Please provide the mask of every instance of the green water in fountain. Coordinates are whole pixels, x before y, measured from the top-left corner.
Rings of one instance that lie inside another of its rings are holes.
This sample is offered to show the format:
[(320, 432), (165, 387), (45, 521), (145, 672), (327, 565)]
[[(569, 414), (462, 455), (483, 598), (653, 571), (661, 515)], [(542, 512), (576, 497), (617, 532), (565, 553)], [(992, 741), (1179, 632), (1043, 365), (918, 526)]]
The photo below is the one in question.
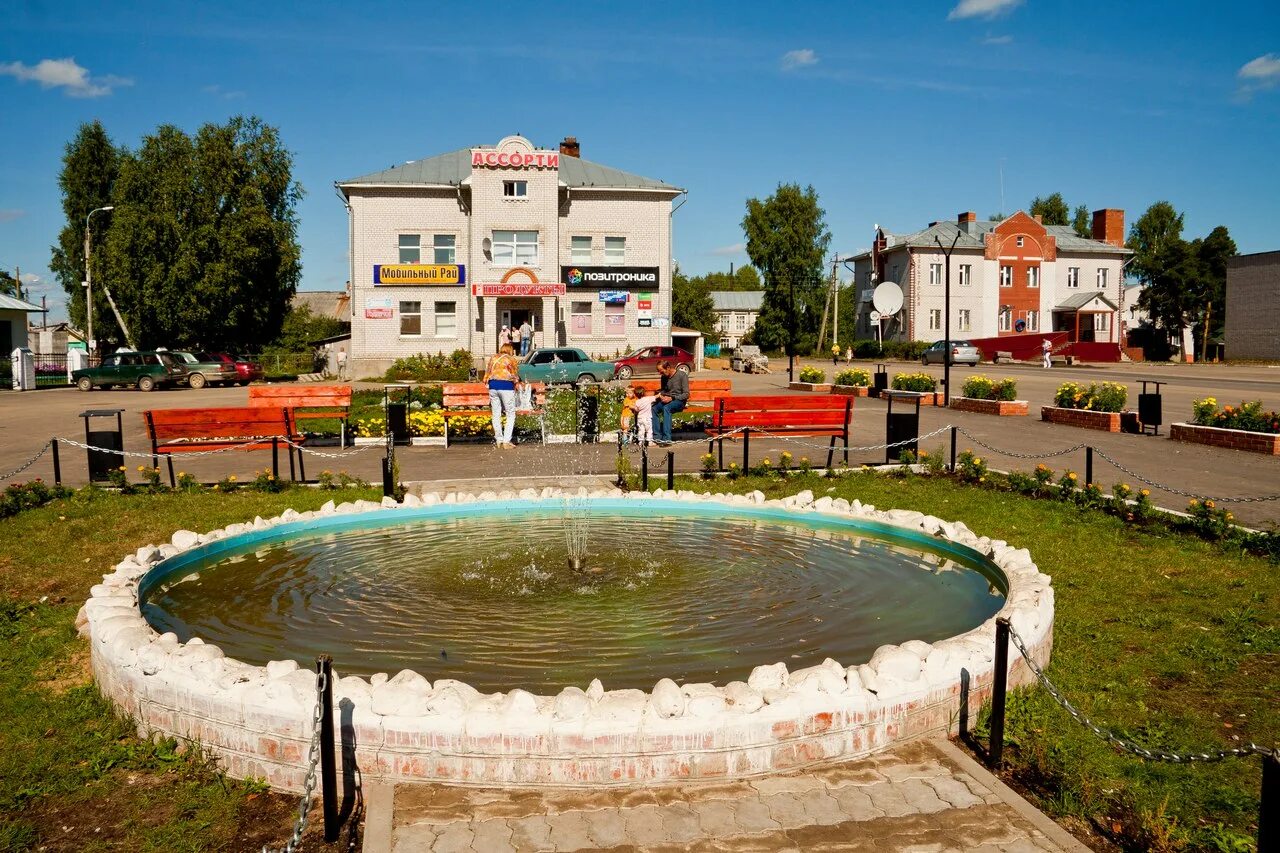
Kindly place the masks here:
[(793, 669), (832, 657), (847, 665), (865, 662), (880, 644), (937, 640), (964, 632), (993, 615), (1003, 602), (999, 572), (973, 554), (923, 537), (884, 537), (841, 520), (734, 512), (732, 508), (681, 510), (616, 502), (607, 507), (575, 507), (572, 521), (586, 525), (586, 574), (567, 570), (568, 517), (562, 504), (535, 504), (493, 513), (394, 521), (395, 513), (378, 514), (377, 525), (308, 533), (188, 565), (144, 586), (144, 614), (156, 630), (219, 645), (229, 656), (255, 664), (290, 657), (307, 667), (318, 653), (331, 653), (343, 675), (414, 670), (431, 679), (458, 678), (486, 692), (521, 687), (546, 694), (599, 677), (607, 688), (650, 688), (662, 676), (688, 682), (742, 680), (755, 665), (784, 661)]

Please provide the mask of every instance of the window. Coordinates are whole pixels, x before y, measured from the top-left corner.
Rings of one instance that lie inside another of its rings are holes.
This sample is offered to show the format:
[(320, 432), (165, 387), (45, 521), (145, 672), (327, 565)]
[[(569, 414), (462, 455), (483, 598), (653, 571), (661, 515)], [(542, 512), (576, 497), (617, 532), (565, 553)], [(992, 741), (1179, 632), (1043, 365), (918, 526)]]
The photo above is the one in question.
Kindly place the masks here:
[(433, 263), (438, 264), (452, 265), (456, 263), (456, 239), (454, 235), (448, 235), (436, 234), (433, 240), (433, 248), (434, 252)]
[(1067, 288), (1079, 288), (1080, 271), (1080, 267), (1069, 267), (1067, 271)]
[(1098, 268), (1096, 277), (1097, 287), (1098, 290), (1105, 290), (1107, 286), (1107, 268)]
[(998, 327), (999, 331), (1009, 331), (1011, 327), (1011, 312), (1008, 308), (1000, 310), (998, 317)]
[(420, 235), (416, 234), (401, 234), (399, 237), (399, 258), (398, 263), (403, 264), (415, 264), (420, 263)]
[(626, 237), (604, 237), (604, 263), (607, 265), (622, 265), (625, 261), (625, 251)]
[(1104, 332), (1109, 331), (1110, 325), (1110, 313), (1097, 313), (1093, 315), (1094, 321), (1094, 330)]
[(898, 264), (894, 264), (890, 270), (890, 281), (897, 283), (901, 283), (901, 266)]
[(589, 301), (573, 301), (571, 308), (571, 323), (570, 327), (571, 335), (578, 337), (592, 335), (592, 315), (593, 303)]
[(1027, 286), (1030, 288), (1039, 288), (1039, 267), (1032, 266), (1027, 268)]
[(1024, 247), (1025, 243), (1025, 238), (1022, 236), (1018, 236), (1016, 239), (1016, 247), (1020, 248)]
[(745, 331), (747, 318), (745, 314), (735, 314), (735, 329), (738, 331)]
[(625, 336), (625, 304), (606, 304), (604, 320), (606, 336), (620, 337)]
[(573, 236), (571, 239), (571, 251), (570, 262), (573, 264), (579, 264), (586, 265), (591, 263), (592, 257), (592, 238), (589, 236)]
[(1000, 287), (1005, 288), (1012, 287), (1013, 279), (1013, 268), (1010, 266), (1000, 266)]
[(1039, 312), (1035, 310), (1031, 310), (1027, 312), (1026, 319), (1026, 326), (1027, 330), (1033, 332), (1038, 331), (1038, 318)]
[(959, 266), (959, 286), (971, 286), (971, 281), (972, 265), (968, 264), (963, 264)]
[(931, 331), (941, 329), (942, 321), (942, 313), (941, 309), (930, 309), (929, 314), (929, 328)]
[(503, 193), (505, 198), (523, 198), (527, 196), (527, 181), (521, 181), (511, 180), (503, 182)]
[(971, 311), (968, 309), (959, 309), (958, 314), (958, 331), (971, 331)]
[(943, 283), (943, 277), (942, 264), (938, 263), (931, 263), (929, 266), (929, 285), (938, 285)]
[(417, 301), (400, 301), (399, 305), (400, 321), (400, 336), (421, 336), (421, 303)]
[(536, 266), (538, 262), (538, 231), (504, 231), (494, 230), (492, 238), (492, 262), (498, 266)]
[(456, 312), (456, 302), (434, 302), (435, 337), (457, 337)]

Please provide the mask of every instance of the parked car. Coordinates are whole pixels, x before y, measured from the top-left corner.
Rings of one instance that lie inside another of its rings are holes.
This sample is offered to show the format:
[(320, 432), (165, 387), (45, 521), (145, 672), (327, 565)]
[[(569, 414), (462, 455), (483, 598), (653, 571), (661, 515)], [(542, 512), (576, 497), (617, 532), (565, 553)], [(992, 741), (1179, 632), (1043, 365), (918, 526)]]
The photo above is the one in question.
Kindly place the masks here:
[(734, 351), (730, 359), (731, 370), (739, 372), (768, 372), (769, 358), (755, 345), (739, 345)]
[(172, 353), (183, 372), (178, 383), (188, 385), (193, 389), (201, 389), (210, 384), (232, 384), (239, 381), (234, 364), (228, 364), (205, 352), (176, 351)]
[(652, 346), (638, 349), (614, 361), (613, 378), (625, 380), (635, 375), (657, 375), (657, 363), (662, 360), (676, 361), (676, 369), (688, 373), (694, 368), (694, 357), (685, 350), (671, 346)]
[(614, 375), (614, 363), (591, 360), (580, 348), (542, 348), (530, 352), (519, 365), (519, 376), (523, 381), (553, 384), (585, 384), (605, 381)]
[(952, 364), (978, 365), (982, 359), (981, 351), (967, 340), (954, 340), (949, 343), (945, 341), (937, 341), (924, 351), (921, 357), (922, 364), (927, 365), (932, 363), (945, 364), (948, 349), (950, 349)]
[(261, 381), (265, 379), (265, 374), (262, 365), (243, 356), (238, 356), (226, 353), (209, 353), (210, 357), (234, 367), (237, 377), (237, 381), (242, 385), (247, 385), (252, 381)]
[(143, 391), (151, 391), (158, 387), (176, 384), (184, 372), (171, 352), (164, 351), (141, 351), (137, 352), (119, 352), (104, 356), (99, 366), (79, 369), (72, 372), (72, 380), (81, 391), (90, 391), (95, 388), (135, 387)]

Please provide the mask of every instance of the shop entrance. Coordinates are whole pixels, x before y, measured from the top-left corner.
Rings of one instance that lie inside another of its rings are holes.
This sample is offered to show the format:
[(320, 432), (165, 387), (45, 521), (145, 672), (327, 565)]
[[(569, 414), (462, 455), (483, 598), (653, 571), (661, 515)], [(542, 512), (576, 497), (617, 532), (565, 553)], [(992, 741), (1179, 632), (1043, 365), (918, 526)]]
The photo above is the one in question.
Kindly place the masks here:
[(543, 329), (539, 309), (532, 304), (522, 304), (522, 300), (501, 300), (499, 304), (499, 331), (503, 325), (517, 332), (516, 352), (520, 353), (520, 345), (518, 339), (518, 331), (521, 325), (527, 321), (534, 331), (531, 347), (543, 345)]

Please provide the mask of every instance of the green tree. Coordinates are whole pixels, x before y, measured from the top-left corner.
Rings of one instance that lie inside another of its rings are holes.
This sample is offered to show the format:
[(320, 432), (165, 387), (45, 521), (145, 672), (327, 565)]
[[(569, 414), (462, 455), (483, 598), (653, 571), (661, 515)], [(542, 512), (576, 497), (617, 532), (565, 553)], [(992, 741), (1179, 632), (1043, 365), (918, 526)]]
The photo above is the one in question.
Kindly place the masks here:
[(1204, 344), (1208, 337), (1220, 335), (1224, 326), (1227, 261), (1239, 252), (1226, 226), (1217, 226), (1202, 240), (1193, 240), (1194, 250), (1199, 262), (1201, 279), (1200, 295), (1204, 305), (1197, 324), (1200, 332), (1197, 338), (1202, 344), (1202, 358), (1206, 355)]
[[(119, 171), (121, 158), (127, 153), (115, 146), (98, 120), (81, 125), (76, 135), (66, 146), (59, 183), (62, 194), (62, 206), (66, 222), (59, 234), (57, 244), (52, 247), (51, 269), (66, 293), (69, 318), (74, 325), (84, 329), (86, 317), (86, 293), (81, 284), (85, 273), (84, 243), (86, 218), (93, 209), (111, 205), (112, 192)], [(100, 282), (105, 260), (100, 251), (111, 222), (111, 213), (99, 213), (92, 222), (94, 280)], [(106, 330), (116, 327), (101, 287), (94, 287), (94, 318), (103, 327), (102, 338), (112, 336)]]
[(284, 316), (280, 332), (264, 351), (294, 353), (307, 352), (314, 348), (312, 342), (336, 336), (344, 331), (344, 323), (333, 317), (314, 314), (308, 306), (302, 305), (297, 307), (291, 307)]
[(743, 266), (738, 268), (731, 274), (724, 272), (715, 272), (707, 273), (704, 277), (709, 291), (741, 291), (762, 290), (763, 286), (759, 274), (753, 266)]
[(1127, 247), (1134, 252), (1129, 270), (1141, 280), (1151, 283), (1162, 267), (1160, 258), (1169, 242), (1181, 240), (1184, 217), (1167, 200), (1154, 203), (1131, 227)]
[(1092, 238), (1092, 221), (1090, 212), (1087, 206), (1083, 205), (1078, 205), (1075, 209), (1072, 219), (1072, 227), (1077, 236), (1084, 238)]
[(0, 294), (9, 295), (16, 295), (17, 289), (17, 283), (13, 276), (6, 271), (0, 269)]
[(792, 354), (813, 348), (825, 294), (824, 265), (830, 238), (816, 192), (812, 186), (802, 189), (796, 184), (780, 184), (775, 193), (764, 200), (748, 198), (743, 223), (747, 253), (756, 268), (764, 272), (764, 294), (761, 310), (752, 335), (753, 341), (764, 349), (774, 350), (784, 347)]
[(1061, 193), (1056, 192), (1044, 198), (1036, 197), (1031, 203), (1029, 212), (1031, 216), (1040, 215), (1043, 225), (1068, 225), (1070, 213), (1069, 208)]
[(694, 329), (703, 332), (708, 341), (715, 342), (719, 337), (715, 329), (716, 317), (706, 277), (688, 277), (677, 269), (673, 277), (672, 310), (672, 321), (673, 325)]

